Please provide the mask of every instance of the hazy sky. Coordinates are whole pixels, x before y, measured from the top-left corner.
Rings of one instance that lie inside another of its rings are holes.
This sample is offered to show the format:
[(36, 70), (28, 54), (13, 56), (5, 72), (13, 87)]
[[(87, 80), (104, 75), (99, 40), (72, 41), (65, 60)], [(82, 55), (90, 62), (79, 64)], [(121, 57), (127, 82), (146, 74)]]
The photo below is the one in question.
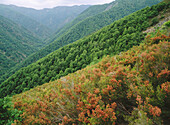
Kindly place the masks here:
[(47, 8), (51, 8), (57, 6), (66, 6), (79, 5), (83, 5), (81, 4), (88, 5), (86, 4), (91, 5), (100, 4), (109, 3), (115, 0), (0, 0), (0, 4), (12, 4), (14, 5), (28, 7), (38, 9)]

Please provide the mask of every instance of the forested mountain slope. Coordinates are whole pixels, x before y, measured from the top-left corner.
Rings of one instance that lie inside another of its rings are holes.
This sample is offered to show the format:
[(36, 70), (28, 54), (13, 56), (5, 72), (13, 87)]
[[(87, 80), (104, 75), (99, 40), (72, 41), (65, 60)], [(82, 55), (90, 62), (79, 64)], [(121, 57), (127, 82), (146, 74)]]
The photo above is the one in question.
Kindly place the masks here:
[[(150, 5), (158, 3), (159, 0), (148, 1), (148, 0), (118, 0), (115, 2), (113, 2), (109, 5), (114, 5), (110, 9), (106, 11), (96, 15), (88, 18), (82, 21), (81, 21), (69, 29), (48, 46), (42, 49), (29, 57), (23, 62), (12, 69), (11, 69), (10, 73), (8, 73), (2, 77), (0, 78), (1, 80), (0, 81), (4, 81), (7, 78), (12, 74), (18, 70), (22, 67), (25, 67), (41, 58), (58, 49), (61, 47), (73, 42), (101, 28), (109, 24), (110, 24), (116, 20), (117, 20), (137, 10), (146, 6), (150, 6)], [(147, 24), (146, 27), (148, 26)]]
[(89, 8), (84, 11), (77, 17), (71, 22), (66, 25), (55, 33), (51, 39), (50, 37), (50, 41), (53, 41), (58, 37), (64, 33), (68, 30), (73, 26), (83, 20), (89, 17), (91, 17), (103, 12), (108, 10), (112, 8), (115, 4), (117, 2), (113, 2), (108, 4), (98, 5), (90, 6)]
[[(102, 28), (103, 27), (110, 24), (116, 20), (117, 20), (127, 15), (143, 8), (147, 6), (151, 6), (160, 2), (162, 0), (156, 0), (150, 1), (144, 0), (140, 0), (140, 2), (137, 0), (116, 0), (116, 1), (109, 3), (111, 4), (106, 4), (99, 6), (93, 6), (84, 11), (83, 13), (78, 16), (75, 20), (64, 27), (60, 30), (52, 37), (48, 43), (54, 41), (52, 44), (47, 47), (42, 51), (47, 51), (47, 53), (51, 52), (57, 49), (59, 48), (57, 47), (63, 46), (69, 43), (71, 43)], [(99, 10), (99, 13), (97, 13), (97, 10)]]
[(52, 30), (52, 32), (56, 32), (58, 29), (62, 27), (69, 22), (70, 22), (75, 18), (82, 12), (89, 7), (89, 5), (73, 6), (60, 6), (49, 9), (48, 8), (39, 10), (34, 9), (30, 8), (19, 7), (15, 6), (7, 5), (9, 6), (3, 5), (7, 8), (11, 9), (11, 10), (22, 14), (38, 22), (43, 25)]
[(33, 34), (22, 27), (7, 19), (1, 16), (0, 17), (0, 77), (12, 67), (16, 65), (18, 63), (22, 61), (31, 54), (36, 51), (42, 47), (42, 44), (40, 40)]
[(10, 6), (0, 4), (0, 15), (5, 17), (11, 20), (19, 25), (23, 26), (25, 28), (38, 36), (39, 36), (39, 38), (43, 40), (44, 39), (48, 37), (52, 34), (52, 31), (47, 27), (32, 19), (22, 14), (11, 9)]
[(160, 17), (157, 15), (163, 15), (169, 12), (170, 4), (160, 3), (160, 4), (150, 7), (145, 8), (115, 22), (108, 26), (103, 28), (97, 32), (73, 43), (63, 47), (59, 49), (47, 56), (32, 64), (27, 67), (21, 69), (0, 85), (0, 98), (10, 94), (20, 93), (24, 91), (52, 80), (52, 81), (68, 74), (74, 72), (83, 68), (90, 64), (98, 59), (102, 58), (103, 56), (110, 55), (118, 54), (123, 51), (127, 50), (135, 45), (139, 45), (142, 40), (143, 40), (145, 35), (141, 32), (155, 23), (155, 19), (160, 21)]
[(144, 0), (116, 0), (108, 4), (93, 6), (90, 7), (78, 16), (75, 20), (68, 24), (60, 30), (55, 34), (53, 39), (51, 40), (58, 40), (57, 38), (72, 28), (71, 30), (72, 30), (71, 32), (75, 31), (79, 32), (76, 34), (76, 37), (80, 38), (100, 29), (101, 28), (112, 23), (112, 22), (121, 18), (131, 13), (146, 7), (147, 6), (151, 6), (158, 3), (163, 0), (154, 0), (150, 1)]
[(22, 111), (21, 120), (15, 120), (15, 124), (60, 124), (79, 124), (77, 125), (86, 124), (99, 125), (128, 124), (142, 124), (146, 125), (161, 124), (169, 124), (169, 109), (170, 101), (169, 94), (170, 82), (168, 78), (170, 71), (169, 63), (170, 45), (170, 36), (167, 36), (158, 31), (157, 33), (146, 37), (145, 41), (139, 46), (135, 46), (131, 49), (118, 55), (112, 57), (110, 56), (104, 58), (97, 64), (78, 71), (75, 73), (71, 74), (56, 81), (47, 83), (31, 90), (15, 96), (13, 97), (14, 107), (20, 111)]

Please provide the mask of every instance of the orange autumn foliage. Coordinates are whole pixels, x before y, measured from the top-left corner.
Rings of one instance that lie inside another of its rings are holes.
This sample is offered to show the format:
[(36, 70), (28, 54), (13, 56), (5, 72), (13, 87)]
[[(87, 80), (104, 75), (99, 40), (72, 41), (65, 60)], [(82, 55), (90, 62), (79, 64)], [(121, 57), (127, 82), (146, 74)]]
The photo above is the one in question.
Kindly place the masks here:
[[(151, 41), (156, 41), (160, 40), (158, 44), (149, 45), (144, 43), (139, 46), (136, 46), (126, 52), (122, 53), (119, 55), (111, 57), (107, 56), (102, 61), (95, 65), (89, 66), (84, 69), (71, 74), (56, 81), (42, 85), (24, 93), (14, 96), (14, 106), (19, 109), (23, 111), (24, 120), (22, 124), (31, 124), (32, 122), (36, 123), (45, 124), (105, 124), (115, 124), (125, 115), (131, 115), (131, 113), (134, 109), (134, 107), (145, 112), (149, 119), (153, 119), (156, 117), (161, 117), (163, 107), (160, 107), (159, 102), (160, 101), (166, 106), (165, 101), (170, 91), (169, 86), (170, 84), (168, 80), (170, 71), (168, 66), (169, 64), (169, 45), (169, 36), (162, 35), (160, 36), (149, 40)], [(149, 101), (151, 100), (157, 100), (155, 101)], [(161, 100), (158, 100), (159, 97)]]

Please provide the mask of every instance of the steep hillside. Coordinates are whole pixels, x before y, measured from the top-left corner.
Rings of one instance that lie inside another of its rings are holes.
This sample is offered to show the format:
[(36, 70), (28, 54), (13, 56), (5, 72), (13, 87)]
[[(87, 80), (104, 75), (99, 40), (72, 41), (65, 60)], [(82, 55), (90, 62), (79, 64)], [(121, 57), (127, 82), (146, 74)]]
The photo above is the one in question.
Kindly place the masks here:
[(22, 61), (31, 54), (36, 51), (43, 46), (39, 39), (30, 32), (25, 29), (22, 27), (5, 18), (1, 16), (0, 17), (0, 77), (12, 67), (16, 65), (18, 63)]
[[(57, 32), (56, 33), (49, 41), (48, 43), (53, 42), (53, 45), (50, 46), (46, 48), (46, 51), (50, 51), (51, 52), (57, 49), (59, 45), (60, 46), (63, 46), (69, 43), (71, 43), (79, 39), (96, 31), (100, 29), (105, 26), (106, 26), (119, 19), (130, 14), (147, 6), (151, 6), (160, 2), (162, 0), (153, 0), (152, 2), (145, 0), (140, 0), (140, 2), (137, 0), (117, 0), (109, 4), (105, 4), (100, 6), (93, 6), (86, 10), (81, 14), (72, 22), (67, 25)], [(58, 46), (54, 48), (52, 50), (51, 48), (52, 46)], [(96, 11), (99, 10), (98, 12)]]
[(131, 49), (116, 56), (112, 57), (108, 56), (104, 58), (97, 64), (76, 72), (53, 82), (48, 83), (13, 97), (14, 107), (24, 112), (21, 114), (22, 120), (15, 120), (15, 125), (20, 123), (24, 124), (86, 124), (98, 125), (105, 124), (103, 125), (124, 124), (142, 124), (146, 125), (161, 124), (169, 124), (169, 110), (170, 100), (169, 96), (170, 90), (170, 85), (169, 76), (170, 72), (169, 68), (170, 41), (170, 37), (158, 32), (152, 39), (149, 35), (140, 46), (135, 46)]
[(10, 6), (8, 6), (0, 4), (0, 15), (5, 17), (11, 20), (19, 25), (23, 26), (25, 28), (38, 36), (40, 37), (38, 38), (44, 39), (48, 37), (52, 34), (52, 31), (47, 27), (32, 19), (26, 16), (11, 9)]
[[(17, 66), (13, 69), (10, 70), (12, 71), (1, 78), (2, 80), (0, 81), (2, 81), (7, 78), (12, 74), (18, 70), (23, 67), (25, 67), (34, 62), (35, 62), (41, 58), (58, 49), (61, 47), (73, 42), (101, 28), (129, 14), (137, 10), (146, 6), (149, 6), (155, 3), (155, 4), (158, 3), (159, 0), (150, 1), (146, 0), (139, 0), (141, 1), (135, 0), (118, 0), (115, 2), (111, 3), (111, 5), (113, 4), (117, 6), (114, 6), (110, 9), (106, 11), (96, 15), (92, 17), (90, 17), (78, 23), (72, 27), (64, 33), (48, 46), (44, 48), (32, 55), (19, 65)], [(147, 27), (149, 25), (147, 21), (146, 20), (146, 25), (144, 24), (143, 28)], [(158, 14), (159, 9), (158, 11), (157, 9), (155, 15)], [(137, 29), (140, 31), (143, 29), (141, 28), (142, 29)], [(109, 38), (113, 35), (109, 36), (107, 37)], [(152, 16), (152, 12), (150, 15)], [(110, 31), (113, 32), (115, 31)], [(118, 31), (121, 32), (123, 31)]]
[[(76, 34), (77, 39), (87, 35), (93, 32), (98, 30), (103, 27), (110, 24), (114, 21), (119, 19), (131, 13), (146, 7), (147, 6), (151, 6), (158, 3), (163, 0), (154, 0), (150, 1), (144, 0), (116, 0), (108, 4), (100, 5), (96, 6), (92, 6), (82, 13), (72, 22), (67, 25), (63, 28), (57, 32), (55, 36), (51, 41), (56, 39), (56, 41), (58, 40), (57, 38), (62, 35), (62, 34), (67, 32), (71, 27), (71, 30), (69, 34), (72, 32), (80, 32)], [(73, 38), (74, 39), (75, 35)]]
[(123, 51), (127, 50), (135, 45), (139, 45), (143, 38), (144, 40), (144, 35), (141, 31), (148, 29), (146, 28), (153, 24), (153, 19), (158, 15), (169, 10), (169, 4), (161, 3), (160, 4), (140, 10), (120, 20), (119, 20), (95, 33), (73, 43), (63, 47), (59, 49), (47, 56), (32, 64), (27, 67), (21, 69), (0, 85), (0, 97), (3, 97), (7, 95), (12, 94), (20, 93), (34, 87), (59, 78), (68, 74), (74, 72), (83, 68), (101, 58), (106, 55), (111, 55), (118, 54)]
[(53, 37), (48, 40), (52, 42), (53, 41), (58, 37), (64, 33), (73, 26), (83, 20), (89, 17), (91, 17), (103, 12), (108, 10), (112, 8), (115, 4), (117, 2), (112, 2), (112, 3), (100, 5), (97, 5), (91, 6), (80, 14), (80, 15), (71, 22), (69, 23), (65, 26), (56, 32), (53, 36)]
[(42, 24), (50, 29), (54, 32), (58, 29), (62, 27), (69, 22), (70, 22), (75, 18), (82, 12), (90, 6), (88, 5), (82, 5), (80, 6), (71, 6), (69, 7), (65, 6), (61, 6), (50, 9), (35, 10), (35, 9), (21, 7), (13, 6), (6, 6), (6, 7), (11, 9), (12, 10), (22, 14), (34, 20), (35, 20), (41, 24)]

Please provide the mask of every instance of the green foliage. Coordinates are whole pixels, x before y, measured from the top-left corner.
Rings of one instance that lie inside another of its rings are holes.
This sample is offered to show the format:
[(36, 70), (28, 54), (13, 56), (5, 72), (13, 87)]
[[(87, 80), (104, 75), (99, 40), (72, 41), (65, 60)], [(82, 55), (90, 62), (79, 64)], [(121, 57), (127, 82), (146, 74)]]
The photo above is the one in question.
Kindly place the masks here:
[[(100, 59), (104, 56), (108, 55), (114, 55), (127, 50), (135, 45), (139, 45), (144, 38), (144, 34), (140, 32), (146, 29), (149, 25), (143, 27), (146, 22), (149, 22), (148, 16), (148, 12), (152, 11), (153, 9), (156, 10), (157, 6), (148, 7), (130, 15), (120, 20), (116, 21), (112, 24), (108, 26), (103, 28), (99, 31), (95, 33), (68, 45), (61, 48), (52, 53), (27, 67), (21, 69), (0, 85), (0, 96), (3, 97), (12, 93), (15, 94), (23, 92), (26, 84), (26, 89), (30, 89), (38, 85), (41, 85), (47, 82), (52, 81), (68, 74), (74, 72), (83, 68), (90, 64), (98, 59)], [(169, 6), (163, 3), (164, 7)], [(23, 87), (22, 83), (25, 83)]]
[(158, 23), (159, 21), (159, 19), (155, 17), (156, 18), (154, 18), (150, 21), (152, 22), (151, 25), (152, 26)]
[(163, 0), (163, 1), (168, 3), (170, 1), (168, 0)]
[[(108, 4), (107, 4), (100, 6), (93, 6), (88, 9), (81, 14), (72, 22), (55, 34), (55, 35), (52, 39), (45, 41), (48, 43), (52, 43), (34, 54), (30, 56), (24, 61), (20, 64), (10, 70), (10, 72), (1, 77), (1, 82), (5, 80), (15, 72), (24, 67), (28, 66), (28, 65), (33, 63), (52, 52), (70, 43), (74, 42), (79, 39), (94, 32), (95, 32), (103, 27), (108, 25), (112, 23), (116, 20), (118, 20), (130, 14), (147, 6), (151, 6), (152, 5), (156, 4), (161, 1), (159, 0), (151, 0), (153, 1), (147, 0), (118, 0)], [(132, 30), (129, 33), (130, 35), (125, 36), (124, 38), (119, 40), (120, 44), (124, 39), (124, 43), (128, 37), (132, 36), (131, 32), (133, 31), (134, 33), (132, 39), (135, 37), (135, 33), (138, 36), (133, 30), (133, 29), (137, 30), (136, 29), (140, 32), (141, 30), (145, 30), (150, 24), (148, 24), (148, 17), (152, 17), (159, 13), (159, 9), (158, 11), (156, 7), (149, 8), (149, 7), (145, 10), (143, 17), (145, 18), (140, 17), (138, 22), (139, 24), (141, 20), (141, 23), (137, 27), (134, 25), (137, 18), (135, 19), (131, 18), (132, 21), (129, 23), (132, 23), (133, 28), (128, 30)], [(119, 26), (115, 26), (115, 29), (111, 31), (107, 31), (110, 32), (110, 36), (104, 33), (105, 37), (99, 34), (101, 39), (103, 41), (110, 38), (109, 43), (109, 44), (104, 46), (106, 47), (115, 41), (114, 38), (116, 38), (120, 36), (124, 28), (122, 27), (121, 26), (121, 31), (119, 30)], [(104, 55), (110, 54), (111, 50), (111, 46), (108, 52), (107, 48)], [(101, 57), (102, 53), (103, 52), (101, 52), (96, 55)], [(124, 27), (126, 27), (123, 23), (118, 25), (124, 25)], [(146, 12), (150, 11), (151, 15)], [(162, 10), (165, 6), (164, 4), (162, 9), (162, 6), (161, 8)], [(113, 39), (111, 39), (112, 35), (114, 35)], [(115, 33), (114, 30), (118, 30)], [(132, 44), (128, 46), (133, 46), (133, 44)], [(107, 43), (102, 43), (103, 45)], [(125, 44), (123, 46), (127, 47)], [(128, 24), (129, 28), (130, 24)], [(97, 41), (98, 39), (94, 39)], [(142, 22), (145, 21), (145, 23)], [(81, 66), (80, 64), (79, 67)]]
[(16, 120), (20, 122), (22, 121), (22, 117), (19, 116), (22, 114), (22, 111), (18, 111), (18, 110), (13, 108), (12, 99), (11, 97), (6, 97), (2, 99), (0, 99), (0, 124), (3, 125), (11, 125)]
[(18, 63), (22, 61), (31, 54), (36, 51), (40, 48), (42, 47), (42, 43), (40, 43), (40, 40), (33, 34), (29, 31), (20, 26), (5, 18), (1, 16), (0, 17), (0, 70), (0, 76), (4, 74), (6, 72), (12, 67), (16, 65)]
[(132, 116), (125, 116), (125, 118), (129, 123), (129, 125), (153, 125), (153, 123), (151, 119), (149, 119), (144, 111), (138, 109), (134, 109), (134, 110), (131, 115)]
[(170, 27), (170, 21), (167, 21), (165, 24), (165, 26)]

